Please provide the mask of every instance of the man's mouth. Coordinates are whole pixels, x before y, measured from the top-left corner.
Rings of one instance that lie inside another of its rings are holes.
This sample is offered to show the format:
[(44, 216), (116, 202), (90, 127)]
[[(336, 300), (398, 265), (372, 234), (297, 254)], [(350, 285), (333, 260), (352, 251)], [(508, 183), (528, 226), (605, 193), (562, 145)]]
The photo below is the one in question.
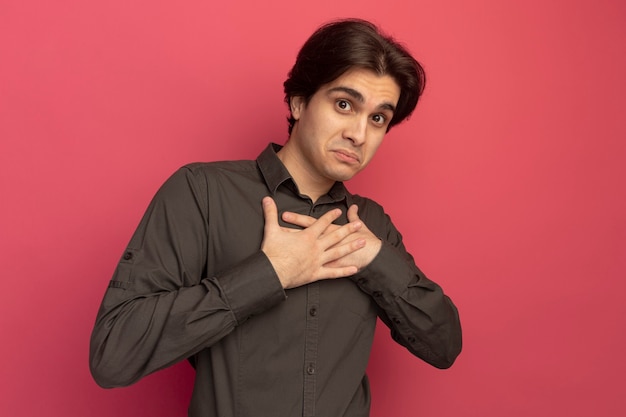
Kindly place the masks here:
[(356, 153), (345, 150), (336, 150), (334, 151), (340, 160), (353, 164), (361, 162), (359, 157)]

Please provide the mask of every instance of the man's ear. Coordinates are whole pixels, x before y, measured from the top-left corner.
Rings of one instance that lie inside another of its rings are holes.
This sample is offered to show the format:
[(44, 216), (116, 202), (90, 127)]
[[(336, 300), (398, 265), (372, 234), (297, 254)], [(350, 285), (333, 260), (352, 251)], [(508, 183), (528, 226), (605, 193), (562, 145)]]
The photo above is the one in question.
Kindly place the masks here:
[(294, 96), (290, 98), (290, 108), (292, 116), (296, 121), (299, 120), (302, 110), (305, 106), (304, 99), (302, 96)]

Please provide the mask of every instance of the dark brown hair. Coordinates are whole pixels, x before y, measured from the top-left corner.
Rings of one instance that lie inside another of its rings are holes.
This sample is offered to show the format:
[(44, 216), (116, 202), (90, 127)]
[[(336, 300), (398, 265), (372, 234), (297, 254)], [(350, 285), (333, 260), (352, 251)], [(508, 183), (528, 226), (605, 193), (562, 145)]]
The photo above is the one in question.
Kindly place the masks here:
[[(388, 129), (408, 118), (415, 108), (425, 86), (425, 74), (422, 67), (405, 48), (389, 36), (382, 34), (376, 26), (368, 21), (357, 19), (348, 19), (328, 23), (320, 27), (305, 43), (299, 52), (295, 63), (284, 83), (285, 102), (289, 105), (291, 97), (302, 96), (306, 105), (321, 86), (333, 81), (352, 68), (361, 68), (368, 69), (380, 75), (390, 75), (400, 87), (400, 97)], [(288, 119), (290, 135), (295, 122), (295, 120), (290, 112)]]

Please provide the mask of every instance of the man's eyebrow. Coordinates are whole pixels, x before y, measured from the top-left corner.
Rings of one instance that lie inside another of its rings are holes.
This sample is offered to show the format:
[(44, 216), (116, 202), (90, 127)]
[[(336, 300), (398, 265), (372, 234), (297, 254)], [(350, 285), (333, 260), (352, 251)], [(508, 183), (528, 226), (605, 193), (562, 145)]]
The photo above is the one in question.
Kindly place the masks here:
[(339, 87), (335, 87), (328, 90), (329, 93), (338, 92), (343, 92), (349, 95), (353, 98), (361, 103), (363, 103), (365, 100), (362, 94), (358, 91), (354, 89), (347, 87), (341, 86), (337, 86)]
[[(339, 92), (343, 92), (349, 95), (360, 103), (364, 103), (365, 101), (364, 96), (358, 91), (352, 88), (343, 86), (337, 86), (339, 87), (334, 87), (328, 90), (328, 93)], [(395, 112), (395, 107), (392, 103), (384, 102), (378, 106), (379, 109), (392, 111), (392, 113)]]

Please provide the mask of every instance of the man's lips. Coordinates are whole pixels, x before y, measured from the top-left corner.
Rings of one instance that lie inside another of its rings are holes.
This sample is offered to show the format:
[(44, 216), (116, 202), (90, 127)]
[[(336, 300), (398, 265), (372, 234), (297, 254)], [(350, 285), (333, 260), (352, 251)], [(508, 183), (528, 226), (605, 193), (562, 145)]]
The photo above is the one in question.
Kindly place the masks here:
[(341, 149), (339, 150), (334, 150), (334, 151), (338, 157), (342, 160), (346, 162), (353, 163), (359, 163), (360, 159), (359, 155), (353, 152), (346, 150)]

